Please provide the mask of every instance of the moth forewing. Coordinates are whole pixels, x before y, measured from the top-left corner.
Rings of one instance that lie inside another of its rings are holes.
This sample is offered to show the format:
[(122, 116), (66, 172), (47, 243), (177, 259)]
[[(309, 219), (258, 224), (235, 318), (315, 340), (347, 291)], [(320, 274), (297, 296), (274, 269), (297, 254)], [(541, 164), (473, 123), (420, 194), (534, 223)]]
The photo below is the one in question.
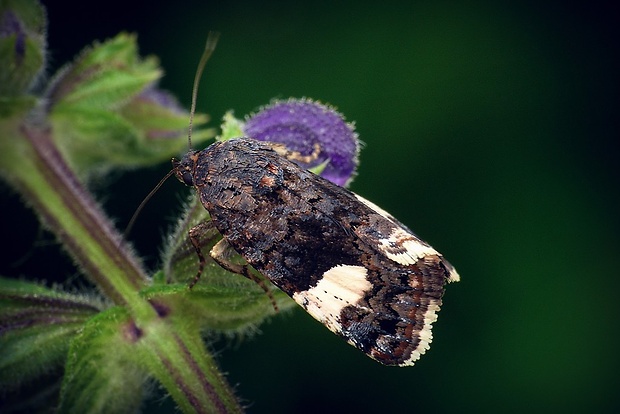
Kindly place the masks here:
[[(386, 365), (412, 365), (428, 347), (431, 340), (431, 324), (435, 321), (446, 282), (460, 280), (455, 270), (439, 253), (382, 209), (349, 191), (303, 169), (274, 151), (271, 144), (243, 138), (215, 143), (201, 152), (192, 152), (175, 164), (177, 178), (184, 183), (193, 185), (217, 229), (227, 243), (258, 271), (290, 296), (320, 322), (374, 359)], [(247, 268), (236, 272), (250, 278)]]

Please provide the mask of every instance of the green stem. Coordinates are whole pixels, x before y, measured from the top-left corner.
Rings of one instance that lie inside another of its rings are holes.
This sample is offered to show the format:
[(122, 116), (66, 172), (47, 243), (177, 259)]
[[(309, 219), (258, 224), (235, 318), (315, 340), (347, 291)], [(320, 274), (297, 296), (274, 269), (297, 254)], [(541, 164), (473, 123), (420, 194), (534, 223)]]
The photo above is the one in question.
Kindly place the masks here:
[[(149, 325), (141, 342), (141, 358), (151, 373), (160, 381), (183, 411), (187, 413), (238, 413), (242, 411), (232, 391), (219, 371), (212, 357), (206, 350), (198, 329), (187, 329), (188, 324), (181, 321), (174, 321), (169, 318), (162, 318), (158, 323)], [(157, 308), (162, 309), (160, 304)]]
[(202, 342), (198, 327), (189, 328), (190, 324), (175, 312), (174, 304), (151, 302), (139, 296), (139, 291), (148, 284), (149, 279), (130, 249), (68, 165), (56, 147), (48, 129), (22, 126), (19, 130), (24, 137), (8, 137), (1, 146), (10, 153), (5, 167), (11, 182), (34, 208), (45, 225), (54, 232), (87, 276), (97, 284), (103, 294), (118, 304), (127, 306), (132, 314), (135, 325), (140, 334), (135, 343), (138, 357), (150, 372), (160, 381), (184, 412), (213, 413), (225, 413), (242, 411), (228, 385)]
[(135, 296), (140, 289), (146, 285), (148, 279), (139, 262), (131, 253), (131, 251), (67, 164), (52, 140), (49, 130), (23, 126), (22, 131), (25, 138), (27, 157), (22, 157), (19, 170), (13, 170), (20, 190), (27, 201), (31, 203), (43, 221), (59, 238), (67, 250), (84, 272), (101, 290), (103, 294), (118, 304), (136, 304)]

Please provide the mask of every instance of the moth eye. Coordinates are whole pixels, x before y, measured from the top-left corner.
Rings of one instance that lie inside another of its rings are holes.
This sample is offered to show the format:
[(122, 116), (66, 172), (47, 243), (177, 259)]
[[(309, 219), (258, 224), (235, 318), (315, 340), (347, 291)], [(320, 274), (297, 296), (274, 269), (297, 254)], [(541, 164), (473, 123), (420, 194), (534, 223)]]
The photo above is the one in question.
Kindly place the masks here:
[(192, 174), (188, 171), (183, 171), (182, 176), (183, 182), (188, 186), (193, 186), (193, 179)]

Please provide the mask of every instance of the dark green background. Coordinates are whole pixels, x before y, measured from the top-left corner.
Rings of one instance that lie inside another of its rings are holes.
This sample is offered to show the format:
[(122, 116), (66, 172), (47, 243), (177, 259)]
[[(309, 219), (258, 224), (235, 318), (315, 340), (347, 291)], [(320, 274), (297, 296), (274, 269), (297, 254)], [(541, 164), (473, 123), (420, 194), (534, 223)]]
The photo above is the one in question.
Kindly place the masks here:
[[(93, 40), (109, 38), (123, 29), (138, 33), (141, 53), (158, 55), (167, 74), (161, 83), (188, 105), (193, 76), (208, 30), (219, 30), (223, 35), (201, 85), (198, 107), (214, 116), (213, 126), (228, 108), (241, 117), (276, 97), (309, 97), (336, 105), (356, 126), (364, 145), (359, 173), (351, 189), (385, 208), (440, 250), (458, 268), (463, 281), (448, 287), (431, 350), (412, 368), (381, 367), (333, 335), (300, 310), (276, 318), (261, 327), (262, 334), (248, 340), (220, 340), (213, 343), (223, 370), (253, 413), (358, 412), (608, 412), (618, 408), (619, 329), (618, 214), (618, 112), (617, 17), (610, 8), (592, 1), (581, 7), (568, 2), (477, 2), (466, 6), (455, 2), (208, 2), (48, 2), (50, 69), (56, 68)], [(26, 256), (4, 273), (44, 276), (52, 265), (62, 275), (74, 274), (67, 260), (54, 263), (55, 247), (30, 247), (52, 237), (39, 235), (33, 215), (10, 198), (2, 226), (11, 225), (11, 260)], [(114, 174), (95, 186), (98, 197), (122, 228), (141, 199), (170, 167), (164, 165), (145, 171)], [(170, 182), (145, 210), (132, 235), (138, 249), (155, 267), (158, 248), (185, 189)], [(169, 400), (160, 410), (173, 412)]]

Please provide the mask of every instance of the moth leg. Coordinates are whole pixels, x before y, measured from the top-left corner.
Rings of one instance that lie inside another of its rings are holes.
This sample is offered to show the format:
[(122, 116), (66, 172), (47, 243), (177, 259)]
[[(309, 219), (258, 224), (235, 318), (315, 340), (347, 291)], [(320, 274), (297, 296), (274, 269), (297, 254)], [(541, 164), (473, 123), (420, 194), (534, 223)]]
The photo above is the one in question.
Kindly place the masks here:
[(204, 221), (206, 222), (201, 222), (197, 225), (191, 228), (188, 233), (190, 241), (196, 252), (198, 256), (199, 260), (199, 267), (197, 273), (194, 278), (189, 285), (189, 289), (192, 289), (199, 280), (204, 269), (206, 261), (201, 249), (201, 242), (202, 236), (214, 230), (214, 226), (212, 221)]
[(264, 280), (259, 278), (251, 272), (248, 264), (242, 265), (230, 262), (228, 258), (234, 250), (225, 239), (220, 239), (213, 247), (210, 252), (210, 255), (216, 263), (226, 270), (233, 273), (241, 275), (251, 280), (261, 287), (270, 299), (273, 307), (276, 312), (279, 310), (272, 293), (264, 282)]

